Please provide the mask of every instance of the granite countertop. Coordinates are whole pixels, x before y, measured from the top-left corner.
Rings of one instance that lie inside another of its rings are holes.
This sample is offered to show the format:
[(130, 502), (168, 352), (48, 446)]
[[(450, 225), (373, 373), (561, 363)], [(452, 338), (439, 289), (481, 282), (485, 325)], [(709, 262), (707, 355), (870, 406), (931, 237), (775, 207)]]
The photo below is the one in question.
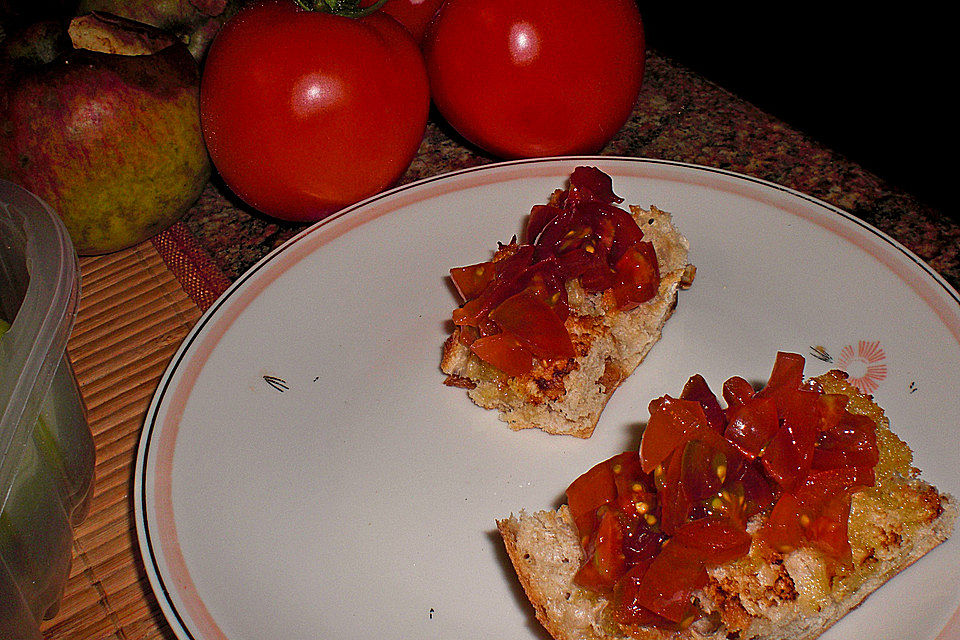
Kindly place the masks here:
[[(960, 289), (960, 225), (951, 219), (795, 129), (665, 56), (649, 51), (643, 88), (633, 115), (624, 128), (602, 149), (601, 155), (656, 158), (708, 166), (737, 172), (786, 186), (829, 203), (880, 229), (907, 247), (940, 273), (954, 288)], [(214, 178), (183, 222), (226, 278), (233, 280), (260, 258), (305, 227), (272, 220), (245, 206)], [(496, 162), (495, 158), (471, 146), (433, 117), (417, 155), (400, 181), (400, 185), (453, 170)]]

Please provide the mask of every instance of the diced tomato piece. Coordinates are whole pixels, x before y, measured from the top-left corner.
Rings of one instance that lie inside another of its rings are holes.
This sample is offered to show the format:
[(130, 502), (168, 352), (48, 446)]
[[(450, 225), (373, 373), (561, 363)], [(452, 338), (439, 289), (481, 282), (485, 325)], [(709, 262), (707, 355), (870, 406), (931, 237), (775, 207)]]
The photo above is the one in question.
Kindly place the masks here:
[(847, 529), (849, 516), (851, 493), (856, 489), (872, 485), (874, 481), (873, 469), (851, 467), (811, 473), (795, 492), (783, 494), (772, 511), (761, 532), (762, 537), (776, 550), (787, 551), (798, 547), (805, 542), (823, 550), (833, 561), (848, 565), (850, 558), (850, 549)]
[(842, 394), (823, 394), (818, 398), (821, 420), (820, 431), (827, 431), (836, 427), (844, 418), (849, 413), (845, 410), (849, 402), (849, 396)]
[(509, 256), (492, 263), (495, 275), (485, 288), (475, 297), (453, 312), (453, 321), (457, 325), (481, 326), (490, 310), (494, 308), (517, 291), (520, 286), (522, 278), (530, 267), (534, 249), (529, 246), (520, 246)]
[(627, 309), (633, 308), (653, 298), (658, 292), (660, 280), (659, 267), (656, 254), (651, 243), (642, 241), (634, 244), (628, 248), (617, 262), (614, 268), (617, 274), (618, 281), (612, 289), (618, 308)]
[(533, 365), (533, 356), (517, 338), (506, 332), (479, 338), (470, 345), (470, 349), (482, 360), (492, 365), (509, 376), (520, 376), (529, 373)]
[(577, 246), (557, 256), (565, 277), (569, 279), (578, 278), (585, 290), (592, 292), (601, 292), (613, 286), (616, 274), (606, 261), (601, 249), (596, 248), (595, 244)]
[(823, 551), (826, 556), (841, 567), (849, 567), (852, 563), (852, 549), (849, 541), (848, 526), (851, 503), (851, 496), (847, 494), (842, 494), (833, 498), (824, 506), (819, 515), (811, 519), (804, 529), (804, 538), (813, 546)]
[(644, 574), (646, 573), (653, 560), (636, 564), (618, 581), (613, 593), (613, 616), (615, 621), (622, 625), (639, 626), (653, 626), (661, 628), (671, 628), (677, 626), (673, 623), (660, 615), (654, 613), (639, 603), (638, 597)]
[(761, 455), (763, 467), (767, 474), (788, 492), (802, 482), (811, 467), (814, 447), (819, 433), (819, 417), (816, 394), (808, 391), (793, 391), (787, 387), (783, 387), (772, 395), (777, 405), (780, 426)]
[(666, 537), (659, 529), (649, 526), (644, 518), (636, 518), (632, 527), (625, 528), (624, 545), (624, 554), (629, 566), (634, 566), (640, 564), (649, 564), (658, 553)]
[(478, 327), (481, 318), (485, 316), (487, 310), (485, 307), (485, 301), (480, 298), (476, 298), (466, 302), (463, 306), (453, 311), (452, 318), (455, 325), (462, 326), (471, 326)]
[(698, 439), (688, 440), (682, 449), (681, 460), (680, 483), (686, 497), (692, 502), (699, 502), (717, 494), (726, 479), (727, 465), (727, 458), (724, 452), (711, 447), (703, 441)]
[(712, 391), (702, 375), (697, 374), (689, 378), (682, 391), (680, 398), (699, 402), (702, 406), (709, 425), (719, 433), (723, 433), (726, 422), (726, 417), (717, 397)]
[(496, 279), (503, 281), (509, 281), (518, 277), (533, 264), (535, 251), (534, 247), (527, 245), (518, 245), (514, 242), (507, 246), (512, 252), (507, 256), (493, 263), (496, 270)]
[[(775, 503), (776, 496), (769, 480), (764, 476), (755, 463), (743, 464), (737, 475), (733, 477), (731, 482), (732, 486), (731, 490), (737, 493), (734, 488), (738, 485), (742, 487), (743, 503), (740, 507), (740, 518), (744, 523), (758, 513), (769, 510)], [(727, 511), (728, 515), (734, 517), (734, 513)]]
[(675, 399), (667, 395), (650, 403), (650, 418), (643, 433), (640, 446), (640, 459), (642, 468), (645, 473), (650, 473), (668, 457), (673, 451), (705, 429), (710, 429), (703, 407), (697, 402), (691, 400)]
[(585, 549), (586, 560), (575, 576), (575, 581), (582, 586), (603, 593), (610, 592), (619, 578), (627, 572), (626, 560), (623, 551), (623, 531), (618, 515), (613, 509), (606, 509), (602, 515), (595, 534), (591, 537)]
[(653, 512), (657, 504), (655, 487), (651, 475), (643, 472), (640, 465), (638, 452), (634, 451), (616, 456), (609, 461), (613, 475), (617, 493), (617, 505), (619, 510), (633, 519)]
[(871, 486), (875, 481), (873, 468), (850, 467), (811, 473), (803, 485), (797, 489), (796, 496), (801, 514), (801, 523), (804, 539), (810, 544), (822, 550), (832, 560), (842, 566), (849, 566), (851, 559), (851, 553), (848, 534), (848, 525), (852, 492), (860, 488)]
[(667, 542), (638, 583), (635, 599), (636, 603), (674, 623), (683, 624), (698, 615), (696, 607), (692, 601), (692, 592), (707, 583), (707, 575), (703, 564), (696, 554), (681, 544)]
[(478, 328), (465, 325), (460, 327), (459, 336), (459, 341), (466, 346), (470, 346), (476, 339), (480, 337)]
[(779, 420), (776, 406), (772, 398), (759, 396), (741, 405), (731, 412), (730, 419), (724, 431), (724, 437), (749, 459), (757, 458), (779, 429)]
[(875, 473), (873, 468), (859, 467), (847, 467), (813, 472), (809, 474), (803, 484), (798, 487), (794, 492), (798, 500), (808, 514), (816, 514), (823, 509), (827, 502), (837, 496), (850, 493), (857, 489), (869, 487), (875, 485)]
[(592, 234), (592, 229), (583, 216), (577, 209), (564, 207), (557, 216), (547, 222), (537, 238), (535, 248), (535, 259), (540, 260), (556, 256), (570, 250)]
[(523, 291), (529, 295), (536, 297), (549, 306), (561, 321), (565, 321), (569, 314), (568, 299), (560, 264), (556, 259), (552, 257), (541, 261), (529, 269), (526, 275), (526, 281)]
[(657, 484), (660, 507), (660, 528), (668, 537), (688, 519), (693, 508), (693, 503), (687, 496), (681, 485), (682, 463), (682, 449), (675, 449), (669, 456), (662, 466), (660, 472), (653, 475)]
[(498, 325), (503, 332), (512, 335), (531, 353), (536, 357), (553, 360), (570, 358), (576, 355), (572, 342), (564, 324), (547, 304), (538, 298), (525, 292), (521, 292), (512, 296), (490, 311), (489, 317)]
[(592, 534), (599, 521), (595, 513), (600, 507), (611, 504), (617, 500), (618, 494), (617, 480), (613, 468), (624, 460), (628, 461), (637, 457), (636, 452), (625, 452), (597, 464), (580, 476), (568, 487), (566, 492), (567, 502), (576, 526), (581, 536)]
[(535, 244), (540, 234), (549, 222), (555, 219), (561, 213), (561, 209), (552, 205), (534, 205), (531, 210), (526, 229), (526, 242), (531, 245)]
[(616, 217), (620, 215), (626, 216), (635, 228), (636, 225), (626, 212), (617, 207), (600, 202), (583, 202), (578, 209), (578, 214), (582, 216), (585, 225), (591, 229), (591, 240), (595, 248), (612, 263), (615, 259), (610, 252), (616, 241), (620, 224)]
[(450, 269), (451, 279), (463, 301), (467, 301), (477, 297), (492, 280), (494, 276), (493, 262), (487, 262)]
[(727, 517), (704, 517), (685, 523), (674, 532), (672, 542), (685, 546), (702, 559), (706, 566), (717, 566), (744, 556), (748, 553), (752, 539), (741, 524)]
[(803, 381), (803, 373), (805, 361), (802, 355), (786, 352), (778, 352), (771, 374), (767, 383), (759, 393), (765, 395), (776, 389), (783, 388), (794, 390), (799, 388)]
[(775, 550), (784, 553), (791, 551), (799, 547), (802, 541), (802, 533), (800, 520), (801, 516), (800, 505), (792, 493), (784, 493), (778, 500), (761, 529), (759, 535), (766, 542)]
[(609, 251), (611, 264), (616, 264), (630, 248), (640, 243), (643, 239), (644, 235), (633, 216), (623, 209), (610, 205), (598, 205), (597, 210), (602, 230), (600, 234), (605, 248)]
[(611, 177), (595, 167), (581, 166), (575, 168), (569, 180), (568, 201), (572, 204), (587, 201), (597, 201), (609, 203), (618, 203), (624, 200), (613, 192)]
[(842, 467), (855, 467), (872, 468), (879, 462), (879, 450), (876, 439), (876, 423), (869, 417), (844, 411), (828, 428), (820, 432), (813, 455), (812, 469), (821, 470)]
[(726, 412), (728, 416), (742, 406), (755, 395), (755, 391), (751, 384), (743, 378), (738, 376), (734, 376), (725, 381), (722, 387), (722, 396), (727, 404), (727, 408)]

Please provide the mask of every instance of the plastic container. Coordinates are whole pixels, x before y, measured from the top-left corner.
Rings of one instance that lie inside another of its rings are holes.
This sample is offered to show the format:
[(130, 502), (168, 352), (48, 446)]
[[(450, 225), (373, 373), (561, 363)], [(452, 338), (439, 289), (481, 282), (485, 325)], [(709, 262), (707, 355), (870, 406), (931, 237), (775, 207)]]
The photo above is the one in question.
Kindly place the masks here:
[(0, 638), (5, 640), (40, 639), (39, 622), (57, 612), (70, 567), (73, 528), (85, 515), (92, 484), (95, 452), (83, 402), (65, 348), (78, 307), (79, 283), (76, 252), (58, 216), (32, 193), (0, 179), (0, 320), (0, 448)]

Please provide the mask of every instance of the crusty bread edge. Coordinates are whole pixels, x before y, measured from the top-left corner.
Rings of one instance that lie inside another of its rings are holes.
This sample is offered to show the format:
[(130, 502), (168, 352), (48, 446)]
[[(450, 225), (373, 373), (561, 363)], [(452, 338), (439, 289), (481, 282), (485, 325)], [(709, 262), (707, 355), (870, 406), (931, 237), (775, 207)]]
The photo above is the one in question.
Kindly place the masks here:
[[(572, 629), (564, 626), (562, 618), (550, 614), (551, 601), (556, 598), (545, 592), (531, 567), (527, 550), (521, 548), (518, 541), (521, 526), (533, 518), (552, 520), (557, 528), (551, 534), (564, 543), (546, 553), (555, 555), (567, 549), (565, 565), (570, 565), (569, 580), (583, 561), (582, 551), (576, 541), (576, 532), (568, 508), (564, 505), (556, 511), (541, 511), (531, 515), (521, 511), (519, 515), (497, 520), (497, 525), (512, 565), (528, 599), (533, 606), (537, 619), (555, 640), (621, 640), (625, 638), (651, 640), (674, 638), (686, 640), (721, 640), (727, 637), (722, 628), (715, 633), (703, 634), (690, 630), (677, 634), (650, 629), (631, 636), (613, 636), (595, 632), (597, 627)], [(814, 624), (801, 629), (779, 629), (775, 635), (749, 635), (750, 640), (778, 640), (787, 636), (794, 640), (814, 640), (835, 624), (887, 582), (946, 540), (952, 534), (958, 515), (957, 500), (951, 494), (940, 493), (942, 512), (929, 526), (917, 531), (913, 537), (913, 547), (908, 554), (885, 562), (886, 566), (874, 577), (866, 581), (837, 604), (829, 615), (821, 616)], [(598, 598), (598, 610), (604, 606), (602, 598)], [(571, 590), (583, 591), (571, 584)]]
[(882, 571), (862, 584), (860, 588), (850, 594), (839, 603), (834, 614), (823, 618), (821, 624), (814, 626), (804, 635), (790, 635), (794, 640), (814, 640), (864, 602), (866, 598), (879, 589), (890, 580), (901, 573), (929, 552), (947, 540), (953, 531), (958, 515), (958, 507), (956, 498), (949, 494), (940, 494), (941, 504), (943, 511), (939, 517), (914, 538), (914, 545), (910, 553), (895, 561), (889, 561)]
[[(567, 506), (563, 505), (557, 512), (539, 512), (533, 516), (521, 511), (519, 515), (495, 521), (500, 533), (507, 553), (517, 577), (535, 613), (536, 618), (555, 640), (577, 640), (584, 637), (571, 635), (570, 630), (562, 625), (561, 621), (550, 615), (548, 608), (551, 597), (543, 589), (531, 570), (531, 566), (525, 561), (527, 552), (520, 548), (518, 541), (520, 527), (523, 519), (531, 517), (544, 517), (555, 518), (560, 525), (555, 532), (558, 536), (569, 535), (576, 539), (576, 533)], [(578, 545), (573, 547), (568, 544), (561, 544), (553, 551), (560, 552), (566, 549), (577, 549), (577, 555), (567, 560), (578, 565), (584, 560)]]

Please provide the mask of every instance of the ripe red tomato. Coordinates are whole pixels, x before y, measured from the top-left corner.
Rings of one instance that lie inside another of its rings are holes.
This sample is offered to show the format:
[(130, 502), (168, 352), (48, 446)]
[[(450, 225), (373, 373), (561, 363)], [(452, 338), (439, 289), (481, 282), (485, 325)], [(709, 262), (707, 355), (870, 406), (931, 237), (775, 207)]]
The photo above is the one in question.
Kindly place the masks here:
[(394, 183), (408, 167), (422, 140), (429, 109), (429, 93), (422, 55), (409, 33), (390, 17), (377, 13), (358, 19), (300, 9), (290, 0), (270, 0), (245, 7), (221, 29), (208, 51), (201, 83), (201, 123), (211, 158), (226, 184), (247, 203), (266, 214), (292, 221), (312, 221), (378, 192)]
[(634, 0), (447, 0), (429, 27), (423, 45), (434, 103), (447, 121), (466, 139), (499, 157), (528, 157), (596, 152), (620, 130), (632, 113), (641, 85), (645, 59), (644, 38), (641, 17)]
[[(408, 29), (418, 43), (422, 41), (428, 25), (445, 0), (388, 0), (380, 9), (390, 15)], [(378, 0), (362, 0), (361, 7), (367, 7), (374, 5)]]

